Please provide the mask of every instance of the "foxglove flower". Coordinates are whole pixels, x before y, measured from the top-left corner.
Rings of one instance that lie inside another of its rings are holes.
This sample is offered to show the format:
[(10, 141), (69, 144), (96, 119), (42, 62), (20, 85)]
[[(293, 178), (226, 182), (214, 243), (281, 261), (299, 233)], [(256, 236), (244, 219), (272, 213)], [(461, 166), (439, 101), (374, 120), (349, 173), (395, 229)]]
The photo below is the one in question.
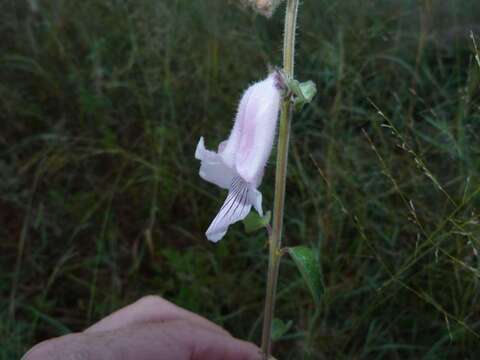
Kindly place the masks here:
[(266, 163), (272, 150), (280, 104), (281, 94), (278, 83), (278, 73), (274, 72), (264, 80), (253, 85), (248, 88), (241, 99), (233, 128), (228, 139), (220, 144), (217, 152), (205, 149), (203, 136), (201, 137), (197, 146), (195, 156), (201, 163), (199, 174), (203, 179), (229, 191), (227, 198), (206, 232), (207, 238), (211, 241), (216, 242), (222, 239), (230, 225), (245, 218), (253, 207), (263, 217), (262, 204), (262, 194), (257, 190), (262, 180)]

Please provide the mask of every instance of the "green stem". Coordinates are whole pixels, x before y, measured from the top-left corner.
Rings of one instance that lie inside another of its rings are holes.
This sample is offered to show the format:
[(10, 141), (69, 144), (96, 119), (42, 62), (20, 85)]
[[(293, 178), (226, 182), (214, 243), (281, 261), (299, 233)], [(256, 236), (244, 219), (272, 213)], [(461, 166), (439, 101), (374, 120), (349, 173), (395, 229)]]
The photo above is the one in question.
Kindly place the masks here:
[[(281, 247), (286, 181), (290, 131), (290, 125), (293, 113), (293, 108), (290, 99), (284, 99), (282, 103), (280, 119), (277, 153), (275, 191), (273, 218), (273, 228), (270, 238), (269, 261), (264, 316), (262, 339), (262, 350), (265, 359), (269, 360), (271, 351), (271, 339), (272, 323), (274, 314), (275, 300), (281, 253)], [(284, 72), (287, 78), (294, 78), (294, 72), (295, 37), (299, 0), (288, 0), (286, 10), (283, 59), (284, 63)]]

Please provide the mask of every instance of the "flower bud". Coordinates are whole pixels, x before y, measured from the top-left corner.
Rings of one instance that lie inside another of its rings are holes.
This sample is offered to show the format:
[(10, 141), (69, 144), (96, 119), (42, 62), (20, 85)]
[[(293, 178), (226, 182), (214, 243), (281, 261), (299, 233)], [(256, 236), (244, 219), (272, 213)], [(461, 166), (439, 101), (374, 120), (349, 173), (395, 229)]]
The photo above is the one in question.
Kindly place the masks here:
[(257, 12), (267, 17), (271, 17), (276, 9), (283, 1), (284, 0), (243, 0), (243, 2), (248, 4)]

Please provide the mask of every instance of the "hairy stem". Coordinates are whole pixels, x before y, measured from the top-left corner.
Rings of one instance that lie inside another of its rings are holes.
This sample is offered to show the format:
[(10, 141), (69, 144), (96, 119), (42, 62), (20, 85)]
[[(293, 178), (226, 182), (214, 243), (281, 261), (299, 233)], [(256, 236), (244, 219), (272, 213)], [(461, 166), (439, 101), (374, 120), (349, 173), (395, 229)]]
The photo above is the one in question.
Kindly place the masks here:
[[(262, 339), (262, 351), (266, 360), (270, 359), (271, 347), (271, 340), (272, 322), (274, 314), (275, 300), (280, 261), (281, 257), (281, 247), (286, 181), (290, 131), (290, 125), (293, 112), (291, 101), (287, 98), (283, 100), (281, 110), (277, 154), (274, 207), (273, 216), (273, 228), (270, 238), (269, 261), (263, 326)], [(294, 74), (295, 38), (299, 0), (288, 0), (286, 11), (283, 54), (284, 72), (287, 78), (293, 78)]]

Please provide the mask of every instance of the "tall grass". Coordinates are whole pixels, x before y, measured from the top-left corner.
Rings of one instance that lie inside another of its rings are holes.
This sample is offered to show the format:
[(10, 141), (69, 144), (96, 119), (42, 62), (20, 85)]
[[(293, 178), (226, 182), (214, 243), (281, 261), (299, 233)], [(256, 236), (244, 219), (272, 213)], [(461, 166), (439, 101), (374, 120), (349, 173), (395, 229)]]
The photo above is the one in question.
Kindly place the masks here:
[[(0, 246), (0, 359), (14, 359), (39, 340), (79, 330), (113, 310), (145, 294), (158, 293), (221, 324), (237, 336), (257, 342), (260, 332), (266, 262), (264, 236), (244, 235), (240, 224), (216, 247), (205, 241), (203, 233), (221, 201), (217, 190), (199, 181), (193, 151), (200, 134), (220, 142), (227, 135), (242, 88), (265, 75), (267, 65), (280, 63), (281, 15), (268, 23), (226, 1), (157, 0), (11, 1), (0, 2)], [(274, 347), (280, 359), (444, 359), (477, 358), (480, 338), (479, 297), (479, 193), (480, 68), (469, 32), (480, 38), (475, 22), (480, 11), (478, 1), (379, 1), (375, 2), (304, 0), (301, 13), (297, 62), (299, 79), (314, 79), (320, 89), (315, 103), (294, 119), (287, 194), (286, 244), (309, 243), (320, 251), (326, 291), (320, 307), (316, 308), (292, 263), (283, 259), (276, 316), (295, 321), (292, 329)], [(269, 167), (264, 181), (265, 207), (272, 203), (273, 175)]]

